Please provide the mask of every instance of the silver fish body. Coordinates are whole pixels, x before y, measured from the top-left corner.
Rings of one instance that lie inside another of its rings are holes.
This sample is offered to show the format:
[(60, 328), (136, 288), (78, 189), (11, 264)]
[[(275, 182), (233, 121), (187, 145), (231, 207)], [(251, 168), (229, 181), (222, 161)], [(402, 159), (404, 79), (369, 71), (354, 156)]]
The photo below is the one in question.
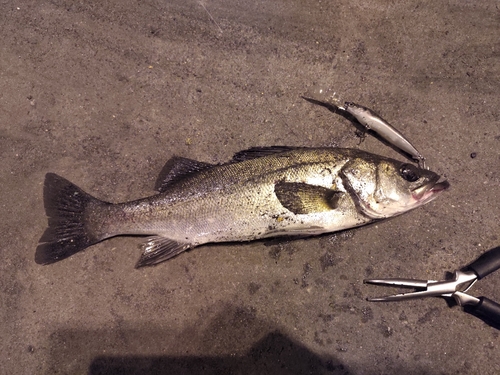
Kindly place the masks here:
[(101, 201), (92, 197), (68, 181), (54, 174), (46, 174), (44, 197), (49, 226), (40, 241), (35, 258), (38, 263), (44, 264), (58, 261), (107, 238), (119, 235), (151, 235), (143, 247), (143, 254), (137, 266), (157, 264), (186, 250), (202, 244), (214, 242), (245, 241), (282, 235), (301, 236), (315, 235), (359, 226), (378, 220), (400, 214), (429, 202), (450, 185), (446, 181), (438, 183), (439, 175), (406, 163), (353, 149), (268, 147), (247, 150), (236, 154), (231, 162), (220, 165), (212, 165), (178, 157), (171, 159), (164, 168), (158, 186), (159, 194), (135, 201), (115, 204)]

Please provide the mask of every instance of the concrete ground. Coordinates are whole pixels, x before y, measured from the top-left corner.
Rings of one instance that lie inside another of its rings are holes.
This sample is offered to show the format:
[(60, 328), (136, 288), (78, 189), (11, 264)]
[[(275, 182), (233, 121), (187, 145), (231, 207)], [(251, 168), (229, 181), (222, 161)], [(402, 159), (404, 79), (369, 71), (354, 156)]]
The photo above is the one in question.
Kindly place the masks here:
[[(368, 303), (365, 297), (392, 291), (362, 284), (363, 278), (392, 276), (437, 279), (475, 259), (487, 249), (500, 245), (498, 196), (500, 192), (500, 65), (499, 6), (497, 1), (320, 1), (316, 0), (236, 1), (209, 0), (133, 1), (3, 1), (0, 14), (0, 179), (1, 183), (0, 372), (4, 374), (499, 374), (499, 331), (439, 298), (393, 303)], [(155, 267), (134, 269), (142, 238), (120, 237), (103, 242), (58, 263), (42, 267), (34, 262), (35, 247), (47, 224), (42, 197), (44, 174), (57, 172), (99, 198), (117, 202), (152, 195), (155, 180), (165, 162), (174, 155), (215, 163), (229, 160), (234, 152), (254, 146), (278, 145), (355, 147), (396, 158), (404, 158), (371, 136), (360, 145), (351, 122), (299, 97), (320, 87), (336, 91), (343, 98), (371, 107), (403, 132), (427, 158), (429, 168), (449, 179), (452, 188), (430, 204), (396, 218), (346, 232), (302, 240), (210, 245), (197, 248)], [(500, 300), (500, 276), (498, 272), (477, 283), (470, 293)]]

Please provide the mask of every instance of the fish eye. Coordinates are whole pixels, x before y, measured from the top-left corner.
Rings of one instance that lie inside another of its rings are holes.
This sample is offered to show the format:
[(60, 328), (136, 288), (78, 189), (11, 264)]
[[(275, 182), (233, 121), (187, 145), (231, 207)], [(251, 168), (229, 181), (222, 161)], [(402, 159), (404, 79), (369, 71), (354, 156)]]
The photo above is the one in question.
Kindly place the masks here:
[(417, 181), (420, 177), (418, 172), (418, 168), (411, 164), (403, 164), (400, 168), (400, 174), (402, 178), (409, 182), (413, 182)]

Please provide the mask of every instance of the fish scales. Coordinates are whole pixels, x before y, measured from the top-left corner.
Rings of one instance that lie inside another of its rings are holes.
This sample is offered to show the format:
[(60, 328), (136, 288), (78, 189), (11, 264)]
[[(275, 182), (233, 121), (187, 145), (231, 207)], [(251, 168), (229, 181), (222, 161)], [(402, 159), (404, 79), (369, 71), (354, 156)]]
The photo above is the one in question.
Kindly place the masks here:
[(245, 241), (281, 235), (303, 236), (319, 234), (355, 227), (377, 220), (397, 215), (427, 203), (448, 187), (447, 181), (439, 183), (439, 175), (399, 161), (353, 149), (268, 147), (250, 149), (238, 153), (231, 162), (220, 165), (211, 165), (184, 158), (172, 158), (162, 172), (158, 188), (159, 194), (134, 201), (115, 204), (101, 201), (89, 195), (68, 181), (54, 174), (47, 174), (44, 195), (49, 227), (42, 237), (36, 253), (36, 262), (44, 264), (60, 260), (107, 238), (119, 235), (153, 235), (145, 244), (138, 266), (155, 264), (196, 246), (212, 242)]
[[(242, 233), (236, 238), (233, 226), (249, 224), (258, 228), (261, 234), (268, 231), (260, 230), (263, 226), (276, 224), (274, 216), (279, 218), (279, 222), (291, 219), (274, 195), (274, 181), (281, 181), (309, 183), (330, 188), (335, 184), (338, 169), (347, 159), (341, 161), (338, 155), (307, 150), (310, 152), (297, 155), (274, 155), (232, 164), (217, 166), (180, 180), (177, 185), (170, 186), (170, 190), (154, 197), (140, 200), (135, 203), (126, 203), (106, 207), (108, 211), (103, 216), (107, 218), (125, 215), (127, 219), (106, 232), (107, 236), (119, 234), (150, 234), (152, 229), (175, 240), (198, 238), (196, 243), (215, 242), (217, 238), (203, 240), (207, 233), (213, 233), (216, 224), (216, 236), (220, 236), (228, 241), (239, 241), (257, 238), (256, 232)], [(99, 227), (105, 227), (110, 224), (102, 223)], [(336, 184), (341, 186), (341, 181)]]

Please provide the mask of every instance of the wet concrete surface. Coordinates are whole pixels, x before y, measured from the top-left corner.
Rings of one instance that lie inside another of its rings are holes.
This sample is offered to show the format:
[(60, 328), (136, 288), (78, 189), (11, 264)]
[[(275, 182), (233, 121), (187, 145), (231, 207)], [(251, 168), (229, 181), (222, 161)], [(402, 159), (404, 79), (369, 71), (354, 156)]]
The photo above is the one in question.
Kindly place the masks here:
[[(402, 2), (372, 1), (119, 1), (4, 1), (0, 15), (0, 139), (2, 196), (1, 200), (0, 353), (2, 374), (442, 374), (499, 374), (499, 331), (439, 298), (395, 303), (367, 303), (365, 297), (392, 291), (362, 284), (364, 277), (409, 277), (439, 279), (500, 243), (498, 198), (500, 191), (500, 69), (499, 6), (497, 1)], [(105, 241), (58, 263), (42, 267), (34, 262), (34, 250), (47, 224), (42, 197), (44, 174), (57, 172), (99, 198), (116, 202), (153, 195), (154, 182), (164, 163), (174, 155), (215, 163), (227, 161), (237, 150), (267, 145), (355, 147), (396, 158), (403, 157), (371, 136), (360, 144), (351, 122), (299, 97), (318, 87), (333, 89), (343, 98), (373, 108), (405, 134), (426, 157), (430, 168), (449, 179), (452, 188), (432, 203), (394, 219), (344, 232), (309, 239), (202, 246), (152, 268), (134, 269), (142, 238), (120, 237)], [(470, 293), (500, 300), (500, 277), (497, 272), (477, 283)]]

